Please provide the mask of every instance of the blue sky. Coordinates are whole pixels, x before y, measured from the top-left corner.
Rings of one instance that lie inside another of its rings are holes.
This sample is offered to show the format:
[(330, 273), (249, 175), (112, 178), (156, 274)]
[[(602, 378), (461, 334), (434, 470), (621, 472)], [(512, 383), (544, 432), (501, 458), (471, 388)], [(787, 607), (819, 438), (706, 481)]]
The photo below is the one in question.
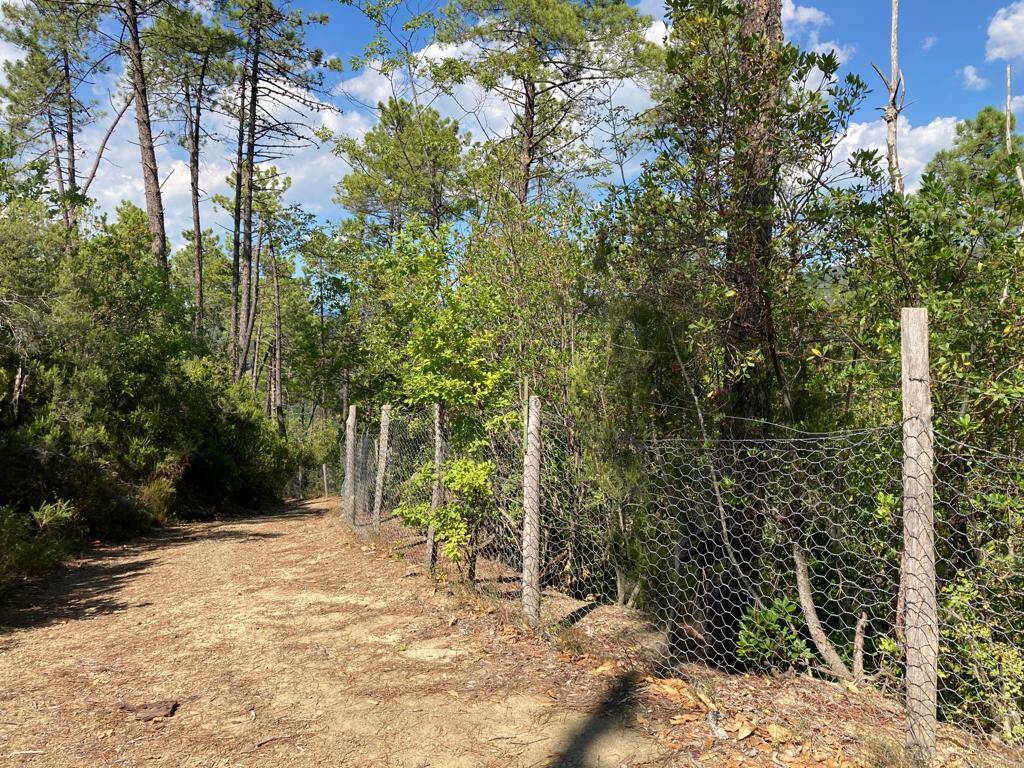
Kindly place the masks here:
[[(957, 121), (974, 115), (983, 105), (1004, 103), (1005, 64), (1014, 64), (1015, 111), (1024, 116), (1024, 0), (901, 0), (901, 61), (908, 93), (901, 131), (901, 157), (911, 188), (931, 155), (952, 142)], [(835, 48), (847, 70), (859, 73), (874, 90), (850, 129), (844, 148), (884, 147), (884, 131), (879, 108), (884, 100), (883, 86), (871, 67), (872, 62), (888, 71), (890, 0), (784, 0), (784, 21), (787, 37), (806, 48)], [(347, 169), (342, 161), (325, 148), (304, 150), (277, 164), (295, 181), (289, 197), (328, 221), (344, 215), (331, 200), (334, 185)], [(112, 210), (121, 199), (143, 200), (133, 120), (125, 119), (117, 130), (92, 191), (103, 209)], [(372, 126), (375, 114), (345, 96), (345, 91), (371, 103), (390, 94), (391, 84), (374, 72), (346, 72), (337, 79), (342, 87), (331, 99), (344, 113), (337, 115), (310, 115), (310, 121), (322, 123), (336, 132), (359, 136)], [(296, 8), (330, 14), (331, 22), (311, 35), (312, 43), (345, 60), (361, 52), (374, 30), (357, 11), (334, 0), (295, 0)], [(168, 233), (175, 245), (182, 244), (181, 231), (189, 226), (188, 174), (180, 147), (166, 140), (158, 153), (168, 219)], [(203, 180), (207, 198), (203, 206), (206, 225), (222, 227), (225, 218), (213, 209), (209, 196), (226, 191), (228, 147), (210, 147), (204, 162)], [(464, 120), (465, 127), (480, 134), (479, 122), (468, 117), (462, 106), (449, 100), (436, 103), (442, 112)], [(634, 84), (625, 84), (619, 96), (622, 102), (641, 109), (646, 95)], [(640, 10), (657, 18), (664, 16), (663, 0), (637, 0)], [(490, 127), (499, 134), (507, 124), (507, 114), (493, 107), (487, 111)], [(106, 125), (99, 123), (83, 138), (82, 145), (95, 146)], [(109, 82), (97, 84), (97, 99), (105, 103)], [(0, 45), (0, 59), (18, 56), (18, 52)], [(659, 38), (665, 27), (655, 25), (650, 36)], [(477, 96), (467, 91), (463, 105)]]

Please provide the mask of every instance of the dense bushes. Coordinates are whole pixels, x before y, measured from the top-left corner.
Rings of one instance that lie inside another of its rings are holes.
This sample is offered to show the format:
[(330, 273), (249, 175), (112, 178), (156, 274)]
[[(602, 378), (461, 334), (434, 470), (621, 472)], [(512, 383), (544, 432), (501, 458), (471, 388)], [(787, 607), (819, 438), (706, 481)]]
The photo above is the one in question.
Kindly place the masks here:
[[(127, 203), (113, 222), (99, 222), (94, 234), (69, 247), (55, 237), (35, 239), (32, 252), (21, 246), (0, 254), (0, 271), (19, 274), (19, 281), (3, 284), (6, 311), (0, 348), (0, 370), (7, 385), (0, 423), (0, 465), (1, 572), (38, 570), (54, 563), (77, 538), (128, 536), (180, 513), (197, 514), (221, 504), (254, 505), (277, 497), (288, 479), (296, 452), (267, 417), (248, 383), (235, 383), (226, 365), (192, 337), (186, 298), (151, 260), (145, 214)], [(21, 233), (0, 220), (0, 246)]]

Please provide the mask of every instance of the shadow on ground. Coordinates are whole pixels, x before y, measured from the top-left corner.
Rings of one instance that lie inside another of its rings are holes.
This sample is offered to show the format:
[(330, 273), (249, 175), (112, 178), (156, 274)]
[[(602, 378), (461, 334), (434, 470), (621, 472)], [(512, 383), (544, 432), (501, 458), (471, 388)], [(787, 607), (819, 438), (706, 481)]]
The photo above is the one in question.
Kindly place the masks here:
[(603, 699), (592, 709), (587, 718), (577, 729), (567, 735), (563, 746), (556, 746), (552, 751), (557, 757), (548, 764), (552, 768), (599, 768), (599, 758), (591, 754), (601, 737), (611, 731), (624, 727), (631, 716), (639, 678), (633, 673), (626, 673), (613, 681)]
[(125, 586), (158, 563), (160, 551), (197, 541), (240, 541), (276, 538), (282, 534), (246, 530), (250, 526), (276, 519), (321, 516), (325, 510), (308, 502), (295, 501), (244, 517), (239, 516), (213, 522), (170, 527), (123, 544), (102, 544), (87, 550), (76, 560), (62, 566), (54, 572), (37, 577), (13, 579), (0, 583), (0, 635), (10, 631), (90, 618), (97, 615), (116, 613), (140, 605), (119, 599), (118, 594)]

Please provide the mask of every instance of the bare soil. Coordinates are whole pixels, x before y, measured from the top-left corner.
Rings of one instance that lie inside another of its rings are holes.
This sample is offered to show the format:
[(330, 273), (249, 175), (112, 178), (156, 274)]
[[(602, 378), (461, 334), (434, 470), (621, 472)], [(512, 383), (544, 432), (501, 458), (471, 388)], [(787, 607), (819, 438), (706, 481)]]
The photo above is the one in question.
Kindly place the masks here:
[[(0, 590), (0, 765), (57, 768), (88, 766), (178, 766), (194, 768), (277, 766), (511, 767), (515, 766), (806, 766), (898, 766), (899, 710), (877, 694), (797, 677), (775, 679), (729, 676), (695, 670), (684, 679), (648, 677), (634, 662), (643, 650), (643, 624), (610, 608), (593, 609), (567, 599), (549, 599), (552, 643), (520, 627), (506, 594), (485, 589), (469, 592), (429, 580), (415, 557), (416, 541), (362, 540), (335, 515), (337, 499), (321, 499), (288, 506), (257, 517), (177, 527), (140, 542), (99, 548), (46, 579), (9, 583)], [(947, 766), (1018, 765), (989, 755), (980, 763), (975, 744), (950, 731), (943, 740), (942, 761)], [(608, 642), (601, 629), (613, 628), (617, 642)]]

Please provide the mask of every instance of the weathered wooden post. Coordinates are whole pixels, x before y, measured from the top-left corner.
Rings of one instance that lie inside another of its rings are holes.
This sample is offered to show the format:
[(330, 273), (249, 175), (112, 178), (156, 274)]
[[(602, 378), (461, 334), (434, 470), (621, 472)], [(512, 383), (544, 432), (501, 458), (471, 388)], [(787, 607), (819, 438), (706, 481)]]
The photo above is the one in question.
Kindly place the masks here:
[(324, 493), (325, 497), (329, 495), (328, 480), (326, 462), (322, 466), (322, 470)]
[(523, 483), (524, 505), (522, 556), (523, 561), (522, 576), (522, 601), (525, 620), (532, 628), (540, 626), (541, 593), (540, 588), (540, 480), (541, 458), (541, 402), (539, 397), (531, 396), (529, 400), (527, 431), (527, 444), (525, 453)]
[(908, 756), (914, 765), (929, 765), (935, 753), (937, 726), (937, 693), (939, 636), (936, 590), (935, 538), (933, 500), (933, 468), (934, 458), (930, 385), (928, 315), (925, 308), (903, 308), (901, 316), (903, 487), (903, 572), (902, 577), (903, 607), (902, 625), (905, 635), (906, 715), (907, 719), (906, 738)]
[(342, 506), (343, 512), (351, 525), (355, 525), (355, 496), (356, 438), (356, 424), (357, 414), (355, 405), (350, 405), (346, 422), (345, 467), (345, 474), (343, 490)]
[[(435, 476), (432, 490), (431, 507), (431, 515), (433, 518), (444, 503), (443, 466), (447, 457), (446, 415), (443, 403), (439, 402), (434, 404), (434, 466)], [(431, 574), (435, 571), (437, 559), (437, 547), (435, 527), (432, 522), (428, 527), (426, 542), (425, 566)]]
[(385, 478), (387, 467), (390, 415), (391, 406), (386, 404), (381, 407), (381, 415), (378, 445), (377, 463), (372, 513), (373, 531), (379, 532), (381, 524), (381, 516)]

